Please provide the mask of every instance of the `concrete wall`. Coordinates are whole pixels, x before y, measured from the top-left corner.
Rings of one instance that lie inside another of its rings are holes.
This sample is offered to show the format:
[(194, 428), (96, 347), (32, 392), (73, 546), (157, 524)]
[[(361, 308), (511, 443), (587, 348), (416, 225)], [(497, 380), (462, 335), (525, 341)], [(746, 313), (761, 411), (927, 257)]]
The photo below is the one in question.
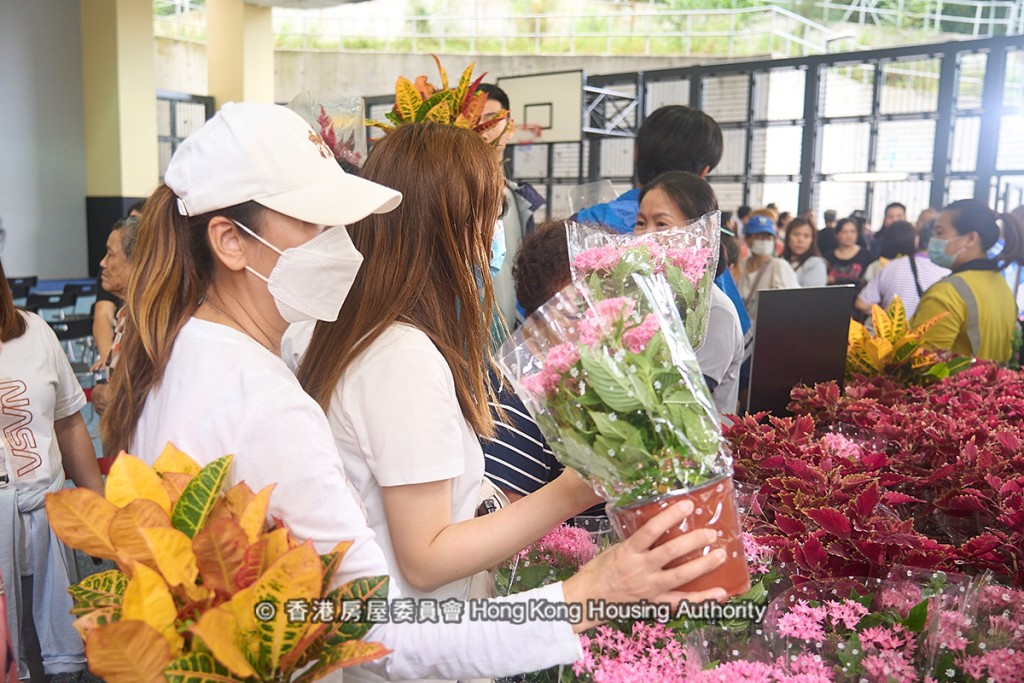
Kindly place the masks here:
[[(397, 76), (402, 75), (412, 79), (421, 74), (433, 77), (436, 70), (429, 54), (311, 52), (278, 50), (275, 54), (275, 101), (287, 102), (302, 90), (315, 90), (325, 99), (346, 95), (374, 96), (392, 93)], [(697, 58), (568, 56), (468, 55), (445, 55), (442, 61), (452, 78), (456, 78), (470, 61), (476, 61), (475, 73), (489, 72), (489, 81), (499, 77), (579, 69), (584, 69), (590, 75), (687, 66), (699, 63)], [(157, 88), (200, 95), (208, 94), (206, 44), (160, 38), (156, 38), (156, 68)]]
[(43, 277), (82, 277), (87, 273), (85, 214), (86, 175), (79, 3), (66, 0), (33, 0), (29, 2), (6, 1), (0, 4), (0, 175), (0, 217), (7, 234), (2, 259), (7, 276), (36, 275)]

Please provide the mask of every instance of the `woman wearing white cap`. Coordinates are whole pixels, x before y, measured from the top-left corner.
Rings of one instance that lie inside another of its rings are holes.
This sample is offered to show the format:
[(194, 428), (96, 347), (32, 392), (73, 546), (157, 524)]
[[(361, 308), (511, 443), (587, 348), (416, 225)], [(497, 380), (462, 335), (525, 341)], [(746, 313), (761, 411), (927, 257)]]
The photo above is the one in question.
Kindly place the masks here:
[[(238, 104), (225, 108), (179, 148), (166, 172), (165, 182), (147, 202), (126, 297), (129, 317), (111, 403), (102, 423), (106, 442), (152, 462), (169, 440), (204, 464), (226, 453), (236, 453), (229, 483), (245, 480), (254, 490), (276, 483), (269, 514), (283, 520), (298, 538), (311, 539), (323, 553), (342, 540), (354, 541), (335, 577), (336, 585), (360, 576), (386, 574), (387, 564), (344, 473), (325, 415), (277, 356), (283, 331), (292, 321), (335, 320), (362, 260), (343, 226), (373, 213), (393, 210), (402, 198), (397, 192), (341, 172), (328, 147), (295, 113), (272, 105)], [(594, 625), (585, 616), (583, 622), (473, 622), (376, 625), (366, 638), (381, 642), (394, 652), (373, 664), (374, 670), (389, 678), (500, 676), (570, 662), (581, 654), (574, 632)], [(698, 531), (650, 550), (662, 532), (680, 523), (689, 510), (677, 506), (659, 516), (632, 538), (598, 557), (570, 580), (508, 599), (582, 603), (593, 598), (621, 602), (681, 596), (667, 591), (711, 569), (706, 557), (674, 569), (661, 570), (670, 560), (711, 543), (710, 532)]]

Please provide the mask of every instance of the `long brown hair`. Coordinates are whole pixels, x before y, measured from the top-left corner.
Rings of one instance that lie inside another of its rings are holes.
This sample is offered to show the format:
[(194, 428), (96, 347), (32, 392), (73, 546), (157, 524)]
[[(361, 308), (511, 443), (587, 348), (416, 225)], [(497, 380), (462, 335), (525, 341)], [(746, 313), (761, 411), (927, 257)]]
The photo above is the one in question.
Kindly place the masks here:
[[(791, 264), (795, 262), (799, 265), (803, 265), (811, 256), (821, 256), (818, 245), (817, 232), (812, 223), (808, 219), (798, 217), (791, 220), (787, 227), (786, 238), (784, 242), (784, 246), (782, 258)], [(806, 227), (810, 229), (811, 235), (811, 243), (807, 251), (803, 254), (794, 258), (790, 245), (790, 238), (793, 228)]]
[(160, 383), (178, 333), (202, 302), (213, 275), (213, 260), (207, 238), (209, 220), (218, 215), (237, 220), (259, 233), (264, 209), (252, 202), (194, 217), (183, 216), (178, 212), (175, 194), (166, 186), (161, 184), (147, 201), (136, 238), (125, 296), (127, 318), (116, 370), (111, 378), (111, 409), (104, 412), (101, 421), (101, 432), (105, 449), (116, 452), (128, 448), (144, 408), (148, 393)]
[(1, 261), (0, 263), (0, 340), (6, 342), (20, 337), (26, 332), (27, 326), (25, 319), (18, 311), (14, 304), (12, 291), (8, 282)]
[[(361, 174), (366, 179), (401, 191), (404, 199), (398, 209), (387, 214), (376, 214), (348, 227), (353, 241), (365, 260), (335, 323), (318, 323), (297, 375), (304, 389), (326, 410), (333, 392), (343, 373), (388, 327), (398, 321), (410, 323), (426, 334), (444, 357), (453, 375), (456, 393), (464, 417), (478, 434), (490, 436), (495, 428), (487, 405), (490, 391), (485, 375), (486, 350), (494, 302), (488, 266), (490, 244), (503, 197), (503, 174), (491, 147), (472, 131), (434, 123), (403, 124), (376, 144)], [(473, 272), (481, 273), (482, 295)]]

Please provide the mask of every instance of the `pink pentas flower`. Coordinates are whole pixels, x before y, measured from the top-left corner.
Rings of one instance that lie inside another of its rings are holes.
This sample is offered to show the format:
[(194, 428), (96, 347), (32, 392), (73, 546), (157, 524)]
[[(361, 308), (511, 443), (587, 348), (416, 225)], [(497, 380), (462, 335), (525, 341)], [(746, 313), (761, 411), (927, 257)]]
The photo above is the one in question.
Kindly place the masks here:
[(920, 588), (909, 582), (903, 582), (893, 586), (886, 586), (881, 592), (879, 599), (883, 609), (891, 609), (905, 618), (913, 607), (919, 603), (922, 598)]
[(837, 433), (828, 433), (823, 438), (824, 445), (831, 453), (837, 456), (854, 459), (859, 459), (863, 453), (861, 447), (847, 437)]
[(991, 681), (995, 683), (1018, 683), (1021, 679), (1021, 673), (1024, 669), (1024, 651), (1015, 651), (1008, 648), (1001, 648), (991, 650), (981, 655), (974, 655), (961, 658), (957, 663), (965, 673), (977, 680)]
[(968, 641), (965, 635), (972, 626), (972, 621), (968, 616), (960, 612), (950, 611), (942, 611), (939, 618), (938, 633), (937, 631), (939, 646), (942, 648), (959, 651), (963, 651), (968, 646)]
[(860, 632), (860, 640), (865, 649), (873, 647), (883, 651), (897, 650), (909, 644), (910, 637), (899, 623), (891, 627), (879, 626), (867, 628)]
[(588, 309), (583, 319), (579, 324), (579, 341), (588, 346), (592, 346), (600, 342), (609, 335), (615, 324), (632, 314), (635, 307), (634, 302), (624, 297), (615, 297), (598, 302)]
[[(833, 681), (832, 670), (819, 656), (805, 653), (792, 657), (787, 663), (784, 657), (780, 657), (777, 662), (779, 669), (788, 671), (794, 678), (785, 679), (796, 681), (796, 676), (803, 676), (800, 681)], [(780, 681), (784, 679), (780, 677)]]
[(579, 360), (579, 352), (575, 344), (571, 343), (562, 343), (551, 348), (548, 353), (545, 360), (544, 365), (545, 370), (560, 373), (567, 373)]
[(824, 642), (825, 636), (822, 622), (824, 617), (824, 611), (822, 607), (820, 617), (814, 608), (807, 609), (807, 604), (804, 600), (799, 602), (803, 604), (803, 608), (798, 609), (800, 605), (795, 606), (792, 610), (779, 617), (777, 624), (777, 632), (784, 637), (791, 637), (814, 642)]
[(579, 568), (598, 554), (598, 549), (588, 532), (583, 529), (567, 525), (561, 525), (551, 531), (530, 547), (520, 553), (520, 557), (524, 557), (532, 550), (538, 553), (542, 561), (562, 567), (570, 567)]
[(771, 567), (772, 551), (769, 547), (762, 545), (753, 534), (745, 531), (741, 533), (745, 554), (748, 564), (753, 569), (754, 573), (761, 574), (767, 573)]
[(767, 663), (738, 660), (722, 663), (713, 669), (703, 672), (699, 680), (703, 683), (774, 683), (777, 679), (775, 666)]
[(622, 249), (610, 245), (607, 245), (586, 250), (577, 255), (572, 264), (578, 269), (587, 273), (598, 272), (609, 272), (615, 268), (622, 256)]
[(633, 625), (629, 635), (606, 626), (597, 627), (594, 637), (580, 636), (585, 655), (572, 667), (577, 676), (588, 677), (596, 683), (648, 683), (652, 681), (681, 682), (686, 680), (686, 661), (682, 646), (675, 640), (673, 632), (664, 625), (650, 625), (639, 622)]
[(645, 318), (642, 323), (625, 331), (622, 336), (622, 342), (624, 347), (634, 354), (638, 354), (644, 351), (651, 340), (660, 329), (656, 317), (652, 314), (648, 314)]
[(861, 662), (870, 683), (887, 683), (892, 680), (899, 681), (913, 681), (917, 680), (916, 670), (912, 663), (907, 660), (902, 653), (891, 650), (865, 656)]
[(869, 610), (861, 604), (853, 600), (848, 599), (844, 599), (841, 603), (836, 601), (829, 601), (825, 603), (829, 617), (833, 624), (837, 626), (841, 624), (848, 629), (854, 629), (862, 618), (868, 614)]

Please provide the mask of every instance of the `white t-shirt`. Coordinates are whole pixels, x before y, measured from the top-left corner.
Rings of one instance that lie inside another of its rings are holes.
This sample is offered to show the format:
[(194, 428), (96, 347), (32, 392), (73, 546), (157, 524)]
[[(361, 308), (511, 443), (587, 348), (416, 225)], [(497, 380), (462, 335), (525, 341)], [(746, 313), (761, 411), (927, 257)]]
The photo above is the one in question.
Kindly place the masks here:
[(744, 262), (741, 276), (737, 283), (738, 290), (743, 299), (752, 322), (756, 326), (757, 293), (766, 290), (788, 289), (800, 287), (796, 274), (791, 265), (781, 258), (773, 257), (757, 271), (753, 272), (748, 271)]
[(85, 395), (55, 334), (46, 322), (34, 313), (20, 312), (27, 322), (26, 332), (20, 337), (4, 342), (0, 354), (0, 427), (9, 446), (6, 468), (11, 480), (19, 491), (43, 489), (64, 476), (62, 458), (54, 432), (54, 422), (73, 415), (81, 410), (87, 403)]
[(706, 339), (696, 354), (702, 373), (718, 384), (712, 392), (712, 396), (718, 411), (721, 415), (736, 413), (739, 389), (739, 371), (743, 361), (744, 343), (741, 325), (734, 305), (727, 295), (717, 287), (712, 287), (711, 292), (708, 330)]
[[(129, 452), (152, 464), (169, 440), (203, 465), (230, 452), (236, 454), (226, 486), (245, 480), (254, 491), (276, 483), (268, 514), (282, 519), (299, 539), (313, 539), (319, 552), (326, 552), (343, 540), (354, 540), (335, 577), (335, 586), (357, 577), (388, 574), (388, 564), (366, 521), (362, 507), (345, 474), (322, 409), (305, 393), (284, 363), (248, 336), (225, 326), (193, 318), (185, 324), (177, 337), (161, 384), (149, 394)], [(382, 643), (394, 653), (365, 667), (391, 679), (439, 676), (451, 678), (506, 675), (575, 661), (581, 654), (579, 641), (566, 622), (529, 622), (518, 626), (505, 622), (461, 621), (457, 623), (387, 623), (374, 626), (365, 639)], [(512, 603), (532, 599), (563, 601), (561, 584), (513, 596)], [(392, 579), (389, 599), (401, 597), (400, 587)]]
[(451, 519), (454, 524), (474, 518), (484, 474), (484, 457), (478, 437), (463, 417), (457, 398), (453, 376), (444, 358), (425, 333), (412, 326), (397, 323), (388, 328), (345, 372), (333, 392), (327, 417), (346, 472), (366, 506), (368, 522), (383, 549), (396, 582), (405, 596), (443, 600), (451, 597), (468, 598), (470, 578), (458, 580), (429, 593), (420, 592), (407, 583), (398, 568), (382, 502), (382, 487), (397, 486), (451, 480)]

